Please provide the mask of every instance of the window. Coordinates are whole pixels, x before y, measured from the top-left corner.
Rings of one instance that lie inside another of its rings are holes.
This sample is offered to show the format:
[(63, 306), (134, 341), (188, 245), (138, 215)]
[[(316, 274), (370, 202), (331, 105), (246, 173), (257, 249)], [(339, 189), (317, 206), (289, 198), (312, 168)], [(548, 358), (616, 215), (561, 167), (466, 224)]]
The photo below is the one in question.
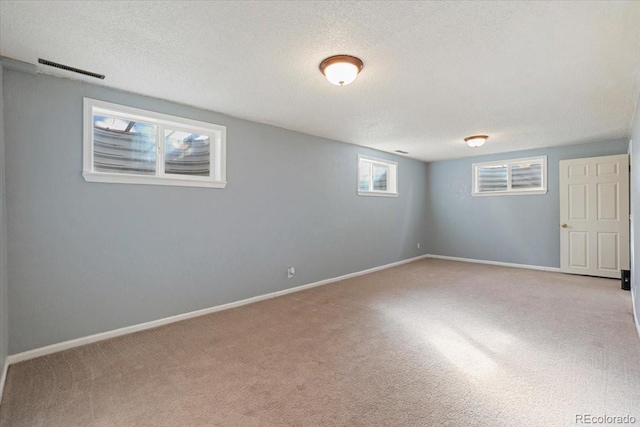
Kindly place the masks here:
[(358, 155), (358, 195), (375, 196), (388, 196), (397, 197), (397, 163), (394, 162)]
[(511, 160), (481, 163), (476, 163), (472, 165), (473, 171), (473, 189), (472, 194), (475, 196), (508, 195), (545, 194), (547, 191), (547, 172), (546, 168), (547, 156), (518, 159)]
[(128, 107), (96, 100), (84, 98), (84, 133), (83, 176), (86, 181), (95, 182), (187, 186), (222, 188), (226, 187), (225, 160), (226, 127)]

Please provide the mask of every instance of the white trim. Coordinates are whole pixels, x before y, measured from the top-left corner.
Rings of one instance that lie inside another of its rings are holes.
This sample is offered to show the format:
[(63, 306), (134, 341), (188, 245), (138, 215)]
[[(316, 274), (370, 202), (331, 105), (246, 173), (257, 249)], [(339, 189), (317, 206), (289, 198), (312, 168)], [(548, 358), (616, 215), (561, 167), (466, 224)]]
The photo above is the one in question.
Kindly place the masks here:
[[(226, 188), (226, 130), (225, 126), (135, 108), (84, 97), (83, 103), (83, 178), (88, 182), (139, 184), (222, 188)], [(155, 175), (143, 175), (119, 173), (96, 172), (93, 167), (94, 143), (94, 136), (93, 117), (94, 113), (99, 113), (128, 120), (139, 121), (156, 125), (156, 168)], [(164, 154), (164, 133), (166, 129), (197, 133), (208, 136), (210, 140), (210, 150), (209, 165), (210, 177), (169, 174), (165, 173)]]
[(359, 154), (358, 155), (358, 160), (363, 159), (372, 163), (376, 163), (380, 164), (384, 166), (397, 166), (398, 162), (391, 160), (382, 159), (365, 155)]
[(358, 191), (358, 195), (361, 196), (385, 197), (398, 197), (398, 193), (392, 193), (378, 192)]
[(205, 133), (213, 131), (221, 131), (227, 128), (221, 125), (180, 117), (127, 106), (94, 99), (93, 98), (83, 97), (83, 106), (87, 108), (85, 118), (90, 118), (93, 109), (103, 110), (102, 112), (112, 113), (120, 117), (124, 117), (149, 123), (160, 124), (171, 127), (176, 127), (182, 130), (189, 129)]
[[(472, 196), (476, 197), (512, 195), (534, 195), (545, 194), (548, 192), (547, 179), (547, 155), (525, 158), (501, 160), (477, 163), (472, 163)], [(541, 174), (541, 188), (526, 190), (512, 190), (512, 167), (523, 163), (540, 163), (542, 167)], [(478, 192), (478, 168), (484, 166), (507, 166), (507, 190), (499, 191)]]
[(8, 367), (10, 363), (8, 357), (7, 357), (4, 362), (2, 373), (0, 379), (0, 404), (2, 401), (4, 389), (5, 384), (8, 371)]
[(632, 307), (633, 315), (637, 332), (640, 339), (640, 321), (638, 313), (636, 312), (635, 295), (635, 287), (632, 287), (631, 292)]
[(560, 272), (560, 268), (553, 267), (541, 266), (522, 264), (501, 262), (484, 260), (457, 257), (437, 255), (431, 254), (427, 254), (426, 257), (429, 258), (439, 259), (464, 262), (484, 264), (500, 266), (518, 268), (537, 270), (543, 271), (556, 272)]
[(157, 327), (164, 325), (237, 307), (320, 286), (383, 270), (426, 258), (428, 254), (411, 258), (353, 273), (287, 289), (221, 305), (172, 316), (156, 320), (101, 333), (95, 334), (66, 341), (7, 356), (5, 365), (9, 365), (88, 344)]
[[(357, 166), (356, 187), (358, 196), (390, 197), (398, 197), (398, 163), (394, 161), (381, 159), (359, 154), (357, 155)], [(386, 191), (374, 190), (373, 187), (373, 165), (376, 164), (386, 167), (388, 171), (387, 180), (387, 185), (390, 189)], [(371, 164), (371, 170), (369, 184), (371, 190), (367, 191), (360, 191), (360, 165), (361, 161)]]
[(126, 174), (116, 174), (96, 172), (83, 172), (83, 178), (88, 182), (110, 183), (133, 184), (156, 185), (182, 186), (195, 187), (220, 188), (225, 188), (228, 183), (225, 181), (196, 180), (194, 176), (190, 179), (178, 178), (171, 178), (155, 176), (134, 175)]
[(541, 190), (519, 191), (498, 191), (490, 192), (476, 193), (472, 193), (473, 198), (474, 197), (502, 196), (509, 195), (509, 196), (528, 195), (536, 195), (545, 194), (549, 191), (545, 190)]

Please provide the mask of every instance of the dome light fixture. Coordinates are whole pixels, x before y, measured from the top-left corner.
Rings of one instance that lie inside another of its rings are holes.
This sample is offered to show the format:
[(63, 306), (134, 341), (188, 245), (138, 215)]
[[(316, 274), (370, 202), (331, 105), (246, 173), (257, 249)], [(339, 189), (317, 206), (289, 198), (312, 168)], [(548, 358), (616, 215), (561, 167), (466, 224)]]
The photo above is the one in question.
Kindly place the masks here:
[(487, 135), (475, 135), (464, 138), (465, 141), (469, 147), (476, 148), (481, 146), (485, 143), (489, 136)]
[(319, 68), (329, 82), (335, 85), (342, 86), (352, 83), (363, 68), (363, 62), (357, 57), (346, 55), (337, 55), (329, 57), (322, 61)]

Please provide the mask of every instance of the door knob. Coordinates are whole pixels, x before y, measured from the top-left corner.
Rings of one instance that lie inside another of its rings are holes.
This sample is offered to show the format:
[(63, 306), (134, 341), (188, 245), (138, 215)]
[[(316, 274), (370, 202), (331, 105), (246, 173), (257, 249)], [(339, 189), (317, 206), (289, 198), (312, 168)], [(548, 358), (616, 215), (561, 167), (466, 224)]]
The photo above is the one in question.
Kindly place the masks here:
[(567, 228), (569, 226), (565, 223), (564, 223), (560, 226), (563, 228)]

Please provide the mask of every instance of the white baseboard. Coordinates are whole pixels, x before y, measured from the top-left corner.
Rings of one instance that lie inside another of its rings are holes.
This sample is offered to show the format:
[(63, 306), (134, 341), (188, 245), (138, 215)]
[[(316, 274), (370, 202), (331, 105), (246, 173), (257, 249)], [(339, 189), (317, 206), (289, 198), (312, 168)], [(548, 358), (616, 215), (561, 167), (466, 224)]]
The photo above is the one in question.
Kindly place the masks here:
[(2, 373), (0, 379), (0, 404), (2, 401), (3, 394), (4, 390), (4, 387), (7, 375), (9, 363), (7, 359), (9, 358), (6, 358), (3, 365), (2, 369)]
[(427, 254), (426, 257), (431, 258), (447, 260), (465, 262), (485, 264), (501, 266), (508, 267), (529, 269), (536, 270), (555, 272), (560, 272), (560, 268), (541, 266), (501, 262), (484, 260), (473, 259), (457, 257), (446, 256), (431, 254)]
[(396, 262), (345, 275), (287, 289), (212, 307), (181, 314), (105, 332), (58, 343), (12, 355), (7, 356), (5, 364), (5, 374), (8, 365), (47, 355), (80, 346), (116, 337), (133, 333), (192, 318), (253, 303), (264, 300), (336, 282), (390, 268), (422, 259), (427, 257), (427, 255), (420, 256)]
[(632, 307), (635, 324), (636, 328), (639, 338), (640, 338), (640, 326), (639, 315), (636, 310), (635, 297), (635, 289), (637, 288), (632, 288), (631, 291)]

